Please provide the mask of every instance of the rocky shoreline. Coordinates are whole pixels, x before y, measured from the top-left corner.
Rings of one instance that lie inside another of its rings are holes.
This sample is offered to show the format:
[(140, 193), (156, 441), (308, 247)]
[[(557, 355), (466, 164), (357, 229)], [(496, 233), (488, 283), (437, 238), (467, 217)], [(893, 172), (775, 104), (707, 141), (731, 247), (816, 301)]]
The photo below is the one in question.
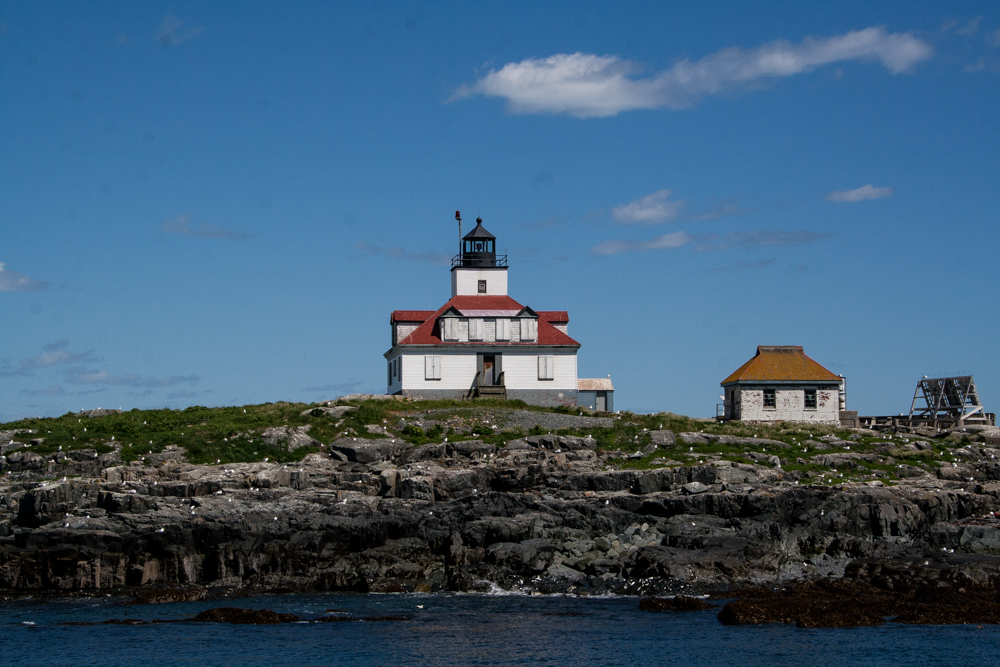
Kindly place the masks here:
[[(1000, 577), (1000, 466), (987, 446), (962, 462), (960, 480), (949, 470), (915, 472), (888, 487), (878, 481), (808, 486), (773, 462), (743, 463), (714, 459), (702, 465), (671, 465), (670, 451), (697, 435), (658, 431), (647, 437), (653, 449), (663, 453), (662, 465), (645, 470), (614, 469), (621, 453), (600, 451), (593, 437), (544, 434), (517, 438), (498, 445), (474, 439), (413, 446), (389, 432), (371, 437), (342, 437), (297, 463), (188, 464), (176, 448), (124, 465), (114, 452), (75, 451), (58, 462), (63, 477), (50, 480), (52, 461), (8, 443), (0, 473), (0, 597), (124, 593), (146, 603), (272, 591), (408, 592), (517, 590), (522, 592), (656, 596), (707, 594), (741, 598), (723, 609), (722, 622), (795, 622), (806, 626), (848, 624), (834, 612), (854, 600), (868, 600), (855, 624), (869, 624), (891, 615), (934, 622), (996, 622), (1000, 615), (991, 605)], [(975, 602), (976, 613), (961, 615), (962, 599)]]

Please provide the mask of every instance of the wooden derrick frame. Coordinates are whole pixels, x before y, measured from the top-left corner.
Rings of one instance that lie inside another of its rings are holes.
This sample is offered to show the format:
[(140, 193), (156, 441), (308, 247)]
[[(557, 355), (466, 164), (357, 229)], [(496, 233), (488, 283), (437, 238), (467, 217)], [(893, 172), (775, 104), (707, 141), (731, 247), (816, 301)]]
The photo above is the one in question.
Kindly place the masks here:
[[(949, 425), (963, 425), (967, 423), (986, 423), (990, 421), (985, 413), (977, 392), (972, 375), (940, 378), (923, 378), (917, 383), (909, 415), (909, 422), (934, 427)], [(918, 402), (922, 399), (925, 404), (918, 408)]]

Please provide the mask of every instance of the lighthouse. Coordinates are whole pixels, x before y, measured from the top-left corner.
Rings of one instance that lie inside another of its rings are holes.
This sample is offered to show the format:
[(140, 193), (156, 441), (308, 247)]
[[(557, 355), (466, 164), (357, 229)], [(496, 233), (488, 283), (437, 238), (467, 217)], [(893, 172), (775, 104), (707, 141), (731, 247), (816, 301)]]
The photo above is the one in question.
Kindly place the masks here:
[[(387, 393), (425, 399), (492, 397), (523, 400), (531, 404), (549, 406), (577, 406), (580, 393), (577, 372), (577, 353), (582, 345), (568, 335), (569, 316), (566, 311), (536, 310), (508, 295), (508, 256), (497, 254), (497, 239), (477, 218), (475, 227), (460, 239), (460, 249), (451, 262), (451, 298), (436, 310), (394, 310), (390, 316), (391, 346), (384, 355), (387, 365)], [(610, 397), (600, 401), (600, 408), (611, 410)], [(594, 392), (585, 391), (582, 395), (590, 400)], [(456, 212), (456, 218), (461, 226), (460, 214)]]

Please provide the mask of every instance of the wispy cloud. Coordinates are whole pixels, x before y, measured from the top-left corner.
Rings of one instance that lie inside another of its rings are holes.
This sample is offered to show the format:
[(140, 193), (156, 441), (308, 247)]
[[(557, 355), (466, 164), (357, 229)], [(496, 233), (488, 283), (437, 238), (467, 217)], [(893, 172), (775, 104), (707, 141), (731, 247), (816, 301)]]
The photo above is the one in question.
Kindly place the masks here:
[(821, 233), (802, 230), (751, 230), (734, 232), (723, 234), (704, 234), (697, 237), (694, 250), (700, 252), (708, 252), (725, 250), (733, 248), (743, 249), (757, 247), (798, 246), (810, 244), (833, 235), (829, 233)]
[(612, 215), (616, 222), (624, 224), (643, 224), (648, 225), (666, 222), (676, 218), (685, 205), (684, 200), (670, 200), (671, 190), (667, 189), (661, 189), (628, 204), (617, 206), (612, 209)]
[(205, 28), (198, 26), (190, 26), (186, 25), (178, 18), (171, 14), (167, 14), (163, 19), (157, 36), (157, 40), (163, 47), (167, 47), (180, 44), (203, 33)]
[(837, 202), (857, 202), (866, 200), (883, 198), (888, 197), (893, 194), (894, 190), (890, 187), (874, 187), (872, 183), (858, 188), (850, 190), (832, 191), (826, 197), (827, 200)]
[(679, 109), (695, 106), (703, 97), (758, 86), (765, 81), (807, 72), (828, 64), (846, 61), (878, 61), (892, 74), (908, 72), (917, 64), (932, 57), (932, 45), (909, 33), (889, 33), (882, 27), (871, 27), (828, 38), (807, 38), (797, 45), (780, 39), (755, 49), (727, 48), (697, 61), (679, 60), (670, 69), (647, 76), (640, 76), (641, 66), (613, 55), (598, 55), (581, 53), (559, 54), (539, 59), (528, 59), (491, 71), (473, 84), (460, 86), (448, 101), (476, 95), (503, 98), (511, 113), (563, 113), (582, 118), (613, 116), (628, 110), (664, 108)]
[(693, 222), (699, 222), (715, 220), (724, 217), (745, 215), (754, 211), (741, 206), (737, 198), (730, 198), (719, 202), (712, 206), (708, 209), (700, 213), (688, 216), (686, 219)]
[(591, 253), (597, 255), (614, 255), (628, 253), (673, 249), (681, 247), (691, 242), (693, 238), (685, 232), (681, 231), (660, 236), (648, 241), (624, 240), (611, 240), (605, 241), (593, 247)]
[(228, 240), (243, 240), (249, 238), (248, 234), (242, 231), (228, 229), (220, 225), (215, 225), (208, 223), (204, 223), (194, 226), (191, 219), (188, 215), (181, 215), (177, 217), (163, 221), (160, 226), (161, 230), (167, 233), (181, 234), (194, 237)]
[(21, 393), (32, 396), (53, 396), (66, 394), (64, 390), (60, 385), (54, 384), (42, 389), (28, 390), (22, 390)]
[(0, 291), (22, 292), (39, 291), (47, 288), (50, 283), (46, 281), (39, 281), (31, 278), (27, 275), (5, 269), (5, 263), (0, 263)]
[(982, 15), (974, 18), (966, 20), (961, 20), (952, 18), (943, 20), (941, 28), (942, 32), (950, 32), (959, 35), (964, 35), (969, 36), (974, 35), (978, 32), (980, 24), (983, 18)]
[(446, 254), (429, 252), (415, 252), (404, 248), (400, 246), (394, 246), (390, 247), (386, 246), (372, 245), (363, 241), (357, 243), (356, 248), (364, 255), (369, 256), (382, 255), (397, 259), (428, 263), (438, 265), (446, 265), (450, 263), (451, 256)]
[(114, 375), (105, 370), (98, 371), (82, 369), (76, 369), (69, 372), (64, 381), (71, 384), (122, 386), (141, 387), (149, 389), (156, 389), (186, 383), (197, 383), (200, 379), (198, 375), (180, 376), (172, 376), (160, 378), (150, 377), (144, 377), (132, 374), (120, 375)]
[(42, 353), (34, 357), (19, 360), (17, 364), (13, 366), (7, 365), (0, 370), (0, 376), (28, 375), (31, 371), (54, 366), (94, 362), (93, 350), (76, 353), (71, 352), (66, 349), (69, 344), (69, 340), (61, 340), (42, 347)]

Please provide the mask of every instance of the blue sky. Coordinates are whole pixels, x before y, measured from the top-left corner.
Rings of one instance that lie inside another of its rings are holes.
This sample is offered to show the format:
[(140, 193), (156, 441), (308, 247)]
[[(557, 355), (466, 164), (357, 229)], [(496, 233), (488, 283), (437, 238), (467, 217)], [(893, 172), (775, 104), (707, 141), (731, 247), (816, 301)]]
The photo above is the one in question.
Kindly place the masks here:
[(468, 222), (480, 214), (510, 260), (510, 294), (535, 309), (569, 310), (582, 377), (613, 376), (617, 408), (714, 416), (720, 381), (764, 344), (800, 344), (817, 361), (848, 378), (849, 407), (870, 415), (905, 412), (919, 377), (973, 372), (988, 409), (1000, 407), (996, 251), (1000, 187), (1000, 6), (993, 2), (941, 3), (334, 3), (46, 3), (0, 2), (0, 421), (94, 407), (171, 407), (318, 400), (356, 391), (383, 392), (391, 310), (437, 308), (449, 297), (448, 257), (457, 250), (456, 208)]

